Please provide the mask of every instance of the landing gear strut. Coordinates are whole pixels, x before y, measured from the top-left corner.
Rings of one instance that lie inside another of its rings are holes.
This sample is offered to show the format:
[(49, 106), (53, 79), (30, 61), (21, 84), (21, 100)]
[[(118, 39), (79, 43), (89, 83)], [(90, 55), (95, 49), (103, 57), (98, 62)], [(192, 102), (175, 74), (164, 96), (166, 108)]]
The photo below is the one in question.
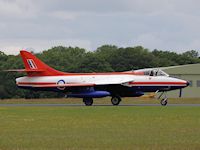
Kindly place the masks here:
[(93, 103), (93, 99), (91, 98), (83, 98), (83, 102), (84, 102), (86, 106), (91, 106)]
[(121, 98), (118, 96), (113, 96), (111, 99), (111, 103), (114, 105), (119, 105), (120, 101), (121, 103)]
[(160, 103), (162, 106), (166, 106), (168, 102), (168, 99), (165, 92), (162, 92), (158, 98), (158, 100), (161, 99)]

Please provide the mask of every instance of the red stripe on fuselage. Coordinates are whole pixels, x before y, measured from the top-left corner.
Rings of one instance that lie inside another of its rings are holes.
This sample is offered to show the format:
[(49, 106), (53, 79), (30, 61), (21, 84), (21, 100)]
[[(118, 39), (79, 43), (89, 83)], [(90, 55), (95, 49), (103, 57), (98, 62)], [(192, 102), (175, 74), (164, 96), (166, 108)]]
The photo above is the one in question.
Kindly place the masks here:
[(29, 84), (34, 85), (44, 85), (55, 84), (57, 83), (51, 82), (19, 82), (16, 84), (27, 85)]

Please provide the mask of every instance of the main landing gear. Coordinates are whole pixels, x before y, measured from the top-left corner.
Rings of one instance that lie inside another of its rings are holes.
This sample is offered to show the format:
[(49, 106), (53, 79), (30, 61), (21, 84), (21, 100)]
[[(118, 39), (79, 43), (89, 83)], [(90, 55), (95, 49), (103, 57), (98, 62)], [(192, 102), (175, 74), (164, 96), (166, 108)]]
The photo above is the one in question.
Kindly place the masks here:
[(161, 99), (160, 103), (162, 106), (166, 106), (168, 102), (168, 99), (166, 95), (166, 92), (162, 92), (158, 98), (159, 101)]
[(83, 98), (83, 102), (84, 102), (86, 106), (91, 106), (93, 103), (93, 99), (91, 98)]
[[(121, 101), (121, 97), (119, 96), (113, 96), (111, 99), (111, 103), (116, 106), (117, 104), (118, 106)], [(83, 98), (83, 101), (86, 106), (91, 106), (93, 103), (93, 98)]]
[(120, 96), (113, 96), (111, 99), (111, 103), (114, 105), (120, 105), (118, 104), (122, 101), (121, 100)]

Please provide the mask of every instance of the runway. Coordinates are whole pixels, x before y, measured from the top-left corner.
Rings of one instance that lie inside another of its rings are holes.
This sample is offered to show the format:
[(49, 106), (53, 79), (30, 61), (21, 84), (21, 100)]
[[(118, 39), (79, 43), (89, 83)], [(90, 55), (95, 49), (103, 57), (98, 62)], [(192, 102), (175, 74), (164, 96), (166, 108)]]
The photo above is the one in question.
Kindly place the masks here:
[[(164, 107), (164, 106), (159, 105), (161, 104), (121, 104), (117, 106), (113, 106), (112, 104), (95, 104), (91, 106), (86, 106), (83, 104), (0, 104), (0, 107), (81, 107), (79, 106), (86, 107), (97, 107), (101, 106), (120, 107), (126, 107), (130, 106), (134, 107), (135, 105), (135, 107), (140, 106), (157, 106)], [(166, 106), (165, 107), (178, 106), (185, 106), (200, 107), (200, 104), (169, 104)]]

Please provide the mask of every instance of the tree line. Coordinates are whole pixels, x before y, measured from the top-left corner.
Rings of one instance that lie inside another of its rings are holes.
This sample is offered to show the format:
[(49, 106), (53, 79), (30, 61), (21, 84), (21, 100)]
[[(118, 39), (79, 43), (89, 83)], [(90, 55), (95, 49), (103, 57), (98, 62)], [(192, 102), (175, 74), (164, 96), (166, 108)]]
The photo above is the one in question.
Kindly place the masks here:
[[(192, 50), (182, 53), (177, 53), (169, 51), (155, 50), (151, 51), (141, 46), (133, 47), (128, 47), (124, 48), (113, 45), (104, 45), (93, 51), (89, 51), (82, 48), (76, 47), (66, 47), (60, 46), (51, 48), (40, 53), (36, 53), (35, 55), (50, 66), (58, 70), (68, 72), (102, 72), (125, 71), (139, 69), (143, 68), (162, 67), (177, 65), (191, 64), (200, 63), (200, 60), (198, 51)], [(25, 75), (21, 73), (15, 73), (5, 72), (2, 70), (24, 68), (20, 55), (7, 55), (0, 51), (0, 99), (11, 98), (38, 98), (59, 97), (63, 97), (63, 94), (59, 93), (47, 92), (43, 92), (39, 91), (37, 92), (26, 90), (18, 89), (15, 83), (15, 78)]]

